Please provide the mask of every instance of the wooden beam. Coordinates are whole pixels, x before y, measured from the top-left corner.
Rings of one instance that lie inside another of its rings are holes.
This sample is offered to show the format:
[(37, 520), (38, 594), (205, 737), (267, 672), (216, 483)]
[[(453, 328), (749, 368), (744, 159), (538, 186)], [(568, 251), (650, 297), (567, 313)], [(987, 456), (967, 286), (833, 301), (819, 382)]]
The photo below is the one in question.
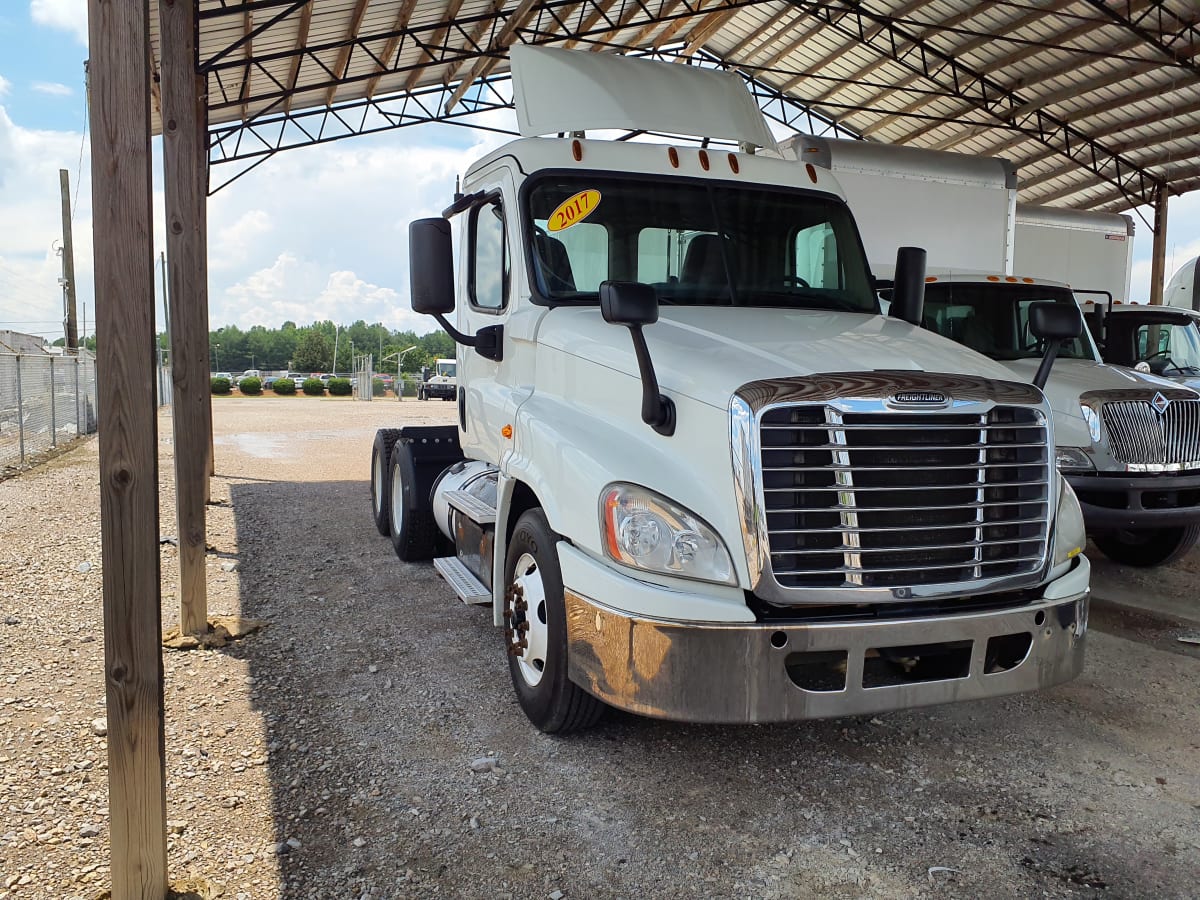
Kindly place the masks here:
[(180, 632), (191, 635), (207, 630), (205, 485), (208, 481), (209, 418), (207, 411), (210, 401), (207, 316), (207, 272), (204, 234), (206, 197), (202, 177), (207, 161), (203, 79), (194, 73), (194, 4), (177, 1), (161, 3), (159, 11), (162, 48), (163, 154), (172, 362), (175, 478), (178, 535)]
[[(479, 53), (480, 43), (488, 30), (495, 27), (504, 4), (505, 0), (493, 0), (492, 6), (489, 11), (492, 17), (478, 22), (460, 50), (461, 54)], [(442, 84), (448, 86), (453, 79), (455, 75), (462, 67), (466, 60), (463, 58), (449, 64), (449, 68), (443, 73)], [(476, 62), (487, 58), (481, 56)]]
[[(400, 32), (406, 29), (416, 4), (416, 0), (404, 0), (398, 10), (392, 28), (392, 32)], [(402, 38), (401, 34), (393, 34), (385, 43), (380, 59), (384, 66), (395, 65), (395, 62), (389, 62), (398, 52)], [(366, 95), (369, 99), (374, 96), (383, 73), (381, 69), (379, 74), (374, 75), (367, 83)]]
[(741, 8), (714, 12), (704, 19), (688, 34), (686, 45), (677, 61), (685, 57), (690, 57), (718, 30), (726, 24), (740, 12)]
[[(582, 23), (578, 31), (584, 33), (589, 32), (596, 24), (602, 16), (606, 16), (609, 10), (615, 4), (616, 0), (601, 0), (601, 2), (593, 5), (593, 9), (587, 16), (583, 18)], [(572, 49), (581, 42), (576, 39), (572, 39), (565, 42), (564, 49)]]
[[(346, 37), (347, 41), (353, 41), (358, 37), (369, 0), (356, 0)], [(353, 47), (353, 43), (348, 43), (339, 50), (338, 57), (334, 69), (334, 76), (336, 80), (343, 79), (349, 66), (350, 57)], [(338, 86), (335, 82), (328, 87), (325, 97), (325, 106), (331, 106)]]
[(660, 49), (671, 41), (678, 32), (700, 15), (708, 15), (700, 11), (705, 4), (705, 0), (696, 0), (696, 11), (693, 15), (681, 17), (668, 22), (653, 42), (653, 49)]
[[(517, 31), (525, 25), (532, 16), (537, 0), (523, 0), (496, 38), (494, 49), (498, 51), (505, 51), (515, 40)], [(487, 77), (502, 60), (499, 56), (481, 58), (476, 61), (471, 71), (460, 83), (444, 107), (444, 113), (449, 114), (477, 79)]]
[(242, 121), (248, 120), (248, 102), (251, 95), (251, 82), (253, 51), (253, 45), (252, 34), (254, 26), (252, 13), (246, 10), (243, 14), (243, 32), (246, 38), (243, 48), (245, 63), (239, 97), (241, 101), (241, 117)]
[(1154, 207), (1152, 258), (1152, 265), (1150, 291), (1150, 304), (1155, 305), (1162, 305), (1166, 271), (1167, 219), (1168, 209), (1168, 192), (1166, 184), (1161, 184), (1156, 192)]
[(301, 8), (301, 19), (294, 49), (296, 52), (291, 61), (288, 83), (289, 93), (284, 102), (284, 112), (290, 112), (296, 87), (298, 83), (299, 70), (304, 57), (300, 51), (306, 46), (311, 25), (313, 1)]
[(157, 417), (152, 353), (154, 342), (153, 227), (150, 87), (148, 2), (89, 1), (92, 203), (95, 291), (97, 312), (100, 497), (112, 900), (162, 900), (166, 892), (166, 857), (163, 681), (161, 647)]
[[(446, 38), (450, 28), (463, 4), (463, 0), (449, 0), (441, 25), (435, 32), (428, 46), (436, 47), (442, 45)], [(414, 68), (406, 79), (404, 90), (411, 91), (425, 69), (421, 68)], [(423, 55), (436, 65), (437, 59), (429, 49), (424, 48)]]

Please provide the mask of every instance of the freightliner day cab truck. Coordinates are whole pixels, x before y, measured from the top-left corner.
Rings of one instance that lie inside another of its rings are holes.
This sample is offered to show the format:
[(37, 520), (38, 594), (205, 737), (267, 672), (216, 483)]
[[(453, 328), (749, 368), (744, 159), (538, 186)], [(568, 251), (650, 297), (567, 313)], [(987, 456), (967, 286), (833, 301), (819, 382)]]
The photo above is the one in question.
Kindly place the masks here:
[[(960, 154), (798, 135), (781, 146), (781, 155), (835, 174), (857, 219), (873, 223), (862, 231), (867, 255), (877, 273), (887, 276), (891, 252), (885, 235), (898, 232), (927, 250), (929, 265), (922, 322), (926, 328), (965, 345), (1005, 366), (1011, 378), (1033, 380), (1044, 346), (1030, 331), (1029, 308), (1041, 301), (1074, 308), (1078, 299), (1067, 285), (1037, 272), (1013, 271), (1013, 259), (1032, 258), (1021, 242), (1036, 239), (1037, 229), (1062, 228), (1060, 217), (1016, 204), (1017, 174), (1007, 160), (969, 157)], [(1102, 552), (1119, 563), (1141, 566), (1161, 565), (1183, 556), (1200, 538), (1200, 394), (1187, 386), (1102, 363), (1092, 340), (1086, 335), (1067, 344), (1044, 389), (1055, 413), (1058, 467), (1073, 487), (1081, 503), (1090, 536)], [(1060, 249), (1060, 265), (1078, 263), (1116, 276), (1126, 285), (1129, 241), (1108, 241), (1123, 262), (1107, 267), (1097, 265), (1093, 236), (1060, 237), (1052, 242)], [(1112, 232), (1126, 238), (1132, 229), (1126, 216), (1112, 216), (1120, 224)]]
[[(921, 251), (901, 251), (893, 314), (882, 316), (855, 224), (830, 173), (751, 152), (775, 143), (752, 99), (732, 73), (593, 54), (517, 46), (512, 52), (517, 119), (525, 136), (476, 161), (443, 218), (416, 221), (410, 231), (412, 308), (434, 316), (459, 343), (458, 425), (381, 431), (372, 452), (372, 492), (376, 522), (403, 560), (432, 559), (462, 600), (486, 604), (504, 634), (513, 686), (528, 719), (549, 733), (591, 725), (607, 705), (655, 717), (705, 722), (764, 722), (859, 714), (1034, 690), (1068, 680), (1081, 670), (1087, 623), (1089, 567), (1079, 504), (1054, 467), (1050, 407), (1036, 386), (1015, 381), (1004, 367), (920, 327)], [(741, 151), (587, 139), (581, 129), (640, 129), (740, 142)], [(1079, 311), (1051, 305), (1034, 310), (1030, 324), (1052, 347), (1079, 334)], [(462, 260), (454, 276), (451, 224)]]
[(434, 371), (417, 386), (417, 396), (418, 400), (438, 399), (449, 401), (455, 400), (457, 395), (457, 359), (439, 358), (435, 360)]

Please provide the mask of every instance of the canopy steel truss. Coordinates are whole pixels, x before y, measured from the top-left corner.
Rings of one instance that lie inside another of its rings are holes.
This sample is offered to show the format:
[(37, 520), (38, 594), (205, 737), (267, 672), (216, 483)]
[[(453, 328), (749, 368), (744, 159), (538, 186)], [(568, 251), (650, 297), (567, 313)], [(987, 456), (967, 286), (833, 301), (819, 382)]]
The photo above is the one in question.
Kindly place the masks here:
[(876, 13), (849, 1), (787, 0), (790, 4), (823, 22), (827, 27), (872, 49), (942, 89), (953, 92), (976, 108), (989, 114), (999, 123), (1022, 132), (1066, 157), (1101, 180), (1113, 184), (1132, 205), (1152, 204), (1162, 182), (1159, 178), (1062, 119), (951, 55), (936, 48), (928, 41), (895, 23), (894, 18)]

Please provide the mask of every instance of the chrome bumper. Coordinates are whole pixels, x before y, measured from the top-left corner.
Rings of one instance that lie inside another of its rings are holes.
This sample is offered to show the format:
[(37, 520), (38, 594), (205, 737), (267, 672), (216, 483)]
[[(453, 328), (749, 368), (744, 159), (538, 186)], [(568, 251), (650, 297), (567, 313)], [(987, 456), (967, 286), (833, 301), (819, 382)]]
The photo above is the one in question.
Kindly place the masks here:
[[(566, 602), (570, 679), (612, 706), (651, 717), (697, 722), (742, 723), (784, 721), (866, 714), (1031, 691), (1071, 680), (1083, 670), (1089, 593), (1038, 601), (1013, 609), (924, 618), (784, 624), (683, 623), (652, 619), (620, 612), (567, 589)], [(953, 653), (959, 670), (953, 677), (871, 686), (880, 667), (902, 672), (913, 658), (939, 652)], [(809, 689), (798, 685), (796, 673), (811, 670), (810, 661), (830, 661), (834, 678), (843, 677), (841, 689)], [(1022, 647), (1028, 634), (1028, 651), (997, 665), (991, 639)]]

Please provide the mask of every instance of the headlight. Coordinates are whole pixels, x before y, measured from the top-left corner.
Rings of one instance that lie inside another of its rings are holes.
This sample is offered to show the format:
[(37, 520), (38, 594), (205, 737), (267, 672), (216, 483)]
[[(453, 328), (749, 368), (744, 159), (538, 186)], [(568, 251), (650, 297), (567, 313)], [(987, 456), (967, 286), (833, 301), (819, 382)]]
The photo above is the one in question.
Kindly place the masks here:
[(1101, 438), (1101, 424), (1099, 414), (1091, 407), (1081, 405), (1081, 409), (1082, 415), (1088, 427), (1090, 437), (1094, 443), (1098, 443)]
[(616, 561), (651, 572), (727, 584), (735, 584), (731, 559), (720, 537), (699, 517), (652, 491), (631, 484), (614, 484), (605, 489), (601, 497), (602, 528), (608, 555)]
[(1082, 448), (1068, 447), (1055, 447), (1055, 454), (1056, 465), (1059, 470), (1094, 470), (1094, 465)]
[(1078, 501), (1070, 485), (1060, 475), (1059, 482), (1059, 499), (1055, 523), (1054, 548), (1052, 567), (1065, 563), (1081, 553), (1086, 543), (1086, 532), (1083, 515)]

